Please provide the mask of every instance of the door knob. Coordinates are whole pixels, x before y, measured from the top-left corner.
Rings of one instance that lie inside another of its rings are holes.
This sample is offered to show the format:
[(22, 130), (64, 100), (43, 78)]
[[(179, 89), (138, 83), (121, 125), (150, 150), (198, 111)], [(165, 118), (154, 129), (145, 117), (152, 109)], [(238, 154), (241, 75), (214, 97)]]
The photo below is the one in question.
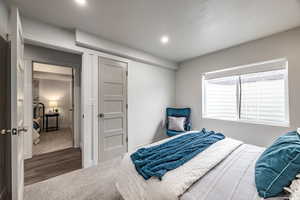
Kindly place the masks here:
[(1, 135), (4, 135), (12, 133), (11, 132), (11, 130), (7, 129), (9, 130), (3, 129), (1, 131)]
[(0, 133), (2, 134), (0, 135), (7, 135), (8, 134), (17, 135), (18, 131), (18, 130), (14, 128), (12, 129), (2, 129)]
[(99, 118), (103, 118), (104, 117), (104, 113), (100, 113), (98, 116)]

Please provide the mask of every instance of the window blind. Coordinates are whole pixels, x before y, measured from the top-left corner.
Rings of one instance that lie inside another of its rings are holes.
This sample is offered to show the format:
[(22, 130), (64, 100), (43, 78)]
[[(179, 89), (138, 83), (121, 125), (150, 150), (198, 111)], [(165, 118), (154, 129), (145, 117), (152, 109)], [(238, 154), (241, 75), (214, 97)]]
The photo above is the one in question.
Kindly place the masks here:
[(211, 118), (224, 119), (228, 119), (232, 120), (237, 119), (237, 90), (236, 86), (237, 82), (237, 78), (235, 77), (228, 77), (224, 78), (205, 80), (205, 117)]
[(203, 77), (203, 117), (206, 118), (243, 121), (248, 122), (259, 123), (273, 125), (282, 125), (287, 126), (289, 123), (288, 88), (288, 80), (287, 61), (284, 59), (279, 59), (277, 60), (254, 64), (220, 71), (206, 73)]
[(285, 70), (279, 70), (275, 71), (265, 72), (246, 75), (241, 75), (241, 120), (249, 120), (271, 122), (287, 122), (285, 107), (286, 103), (285, 90)]

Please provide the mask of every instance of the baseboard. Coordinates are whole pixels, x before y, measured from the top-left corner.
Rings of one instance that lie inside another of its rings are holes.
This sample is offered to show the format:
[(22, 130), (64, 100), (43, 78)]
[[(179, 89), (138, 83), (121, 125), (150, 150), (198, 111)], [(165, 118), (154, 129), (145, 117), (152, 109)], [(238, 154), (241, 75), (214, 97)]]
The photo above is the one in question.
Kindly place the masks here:
[(24, 160), (32, 158), (32, 154), (28, 153), (24, 153)]

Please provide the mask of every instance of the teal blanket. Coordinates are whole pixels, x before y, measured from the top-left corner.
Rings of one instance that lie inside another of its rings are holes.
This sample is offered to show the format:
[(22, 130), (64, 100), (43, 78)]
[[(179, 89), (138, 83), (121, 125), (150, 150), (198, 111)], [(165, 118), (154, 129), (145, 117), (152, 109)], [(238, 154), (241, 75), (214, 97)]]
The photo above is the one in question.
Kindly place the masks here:
[(225, 138), (223, 134), (210, 131), (206, 131), (204, 128), (201, 132), (197, 132), (184, 135), (173, 139), (166, 142), (162, 144), (147, 148), (141, 148), (131, 155), (131, 159), (134, 164), (137, 171), (145, 180), (147, 180), (152, 177), (156, 177), (161, 180), (162, 178), (168, 171), (173, 170), (181, 166), (206, 149), (211, 145)]

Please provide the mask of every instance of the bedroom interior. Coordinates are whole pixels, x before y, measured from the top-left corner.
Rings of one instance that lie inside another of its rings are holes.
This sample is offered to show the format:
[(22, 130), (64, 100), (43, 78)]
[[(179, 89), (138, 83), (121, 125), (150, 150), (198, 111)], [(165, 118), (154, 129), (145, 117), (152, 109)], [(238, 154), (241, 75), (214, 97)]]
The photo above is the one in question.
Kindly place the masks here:
[(300, 43), (300, 0), (237, 1), (193, 0), (140, 1), (134, 0), (117, 1), (73, 0), (64, 1), (0, 0), (0, 27), (1, 43), (0, 62), (9, 79), (1, 78), (2, 91), (0, 119), (4, 119), (0, 128), (1, 151), (0, 158), (0, 200), (138, 200), (176, 200), (300, 200), (300, 109), (299, 105)]
[(73, 73), (72, 68), (39, 63), (33, 63), (33, 81), (32, 85), (33, 97), (33, 122), (34, 126), (33, 133), (33, 155), (37, 155), (73, 147), (73, 91)]
[(29, 117), (25, 118), (27, 124), (32, 124), (32, 128), (29, 128), (24, 140), (24, 155), (25, 159), (24, 164), (24, 184), (28, 185), (45, 180), (66, 173), (82, 168), (82, 164), (81, 151), (79, 147), (80, 137), (78, 134), (78, 125), (73, 121), (81, 108), (78, 101), (80, 90), (79, 78), (76, 72), (80, 71), (81, 64), (81, 60), (80, 56), (34, 45), (25, 45), (24, 54), (27, 69), (24, 74), (27, 87), (25, 87), (25, 103), (26, 107), (24, 114)]

